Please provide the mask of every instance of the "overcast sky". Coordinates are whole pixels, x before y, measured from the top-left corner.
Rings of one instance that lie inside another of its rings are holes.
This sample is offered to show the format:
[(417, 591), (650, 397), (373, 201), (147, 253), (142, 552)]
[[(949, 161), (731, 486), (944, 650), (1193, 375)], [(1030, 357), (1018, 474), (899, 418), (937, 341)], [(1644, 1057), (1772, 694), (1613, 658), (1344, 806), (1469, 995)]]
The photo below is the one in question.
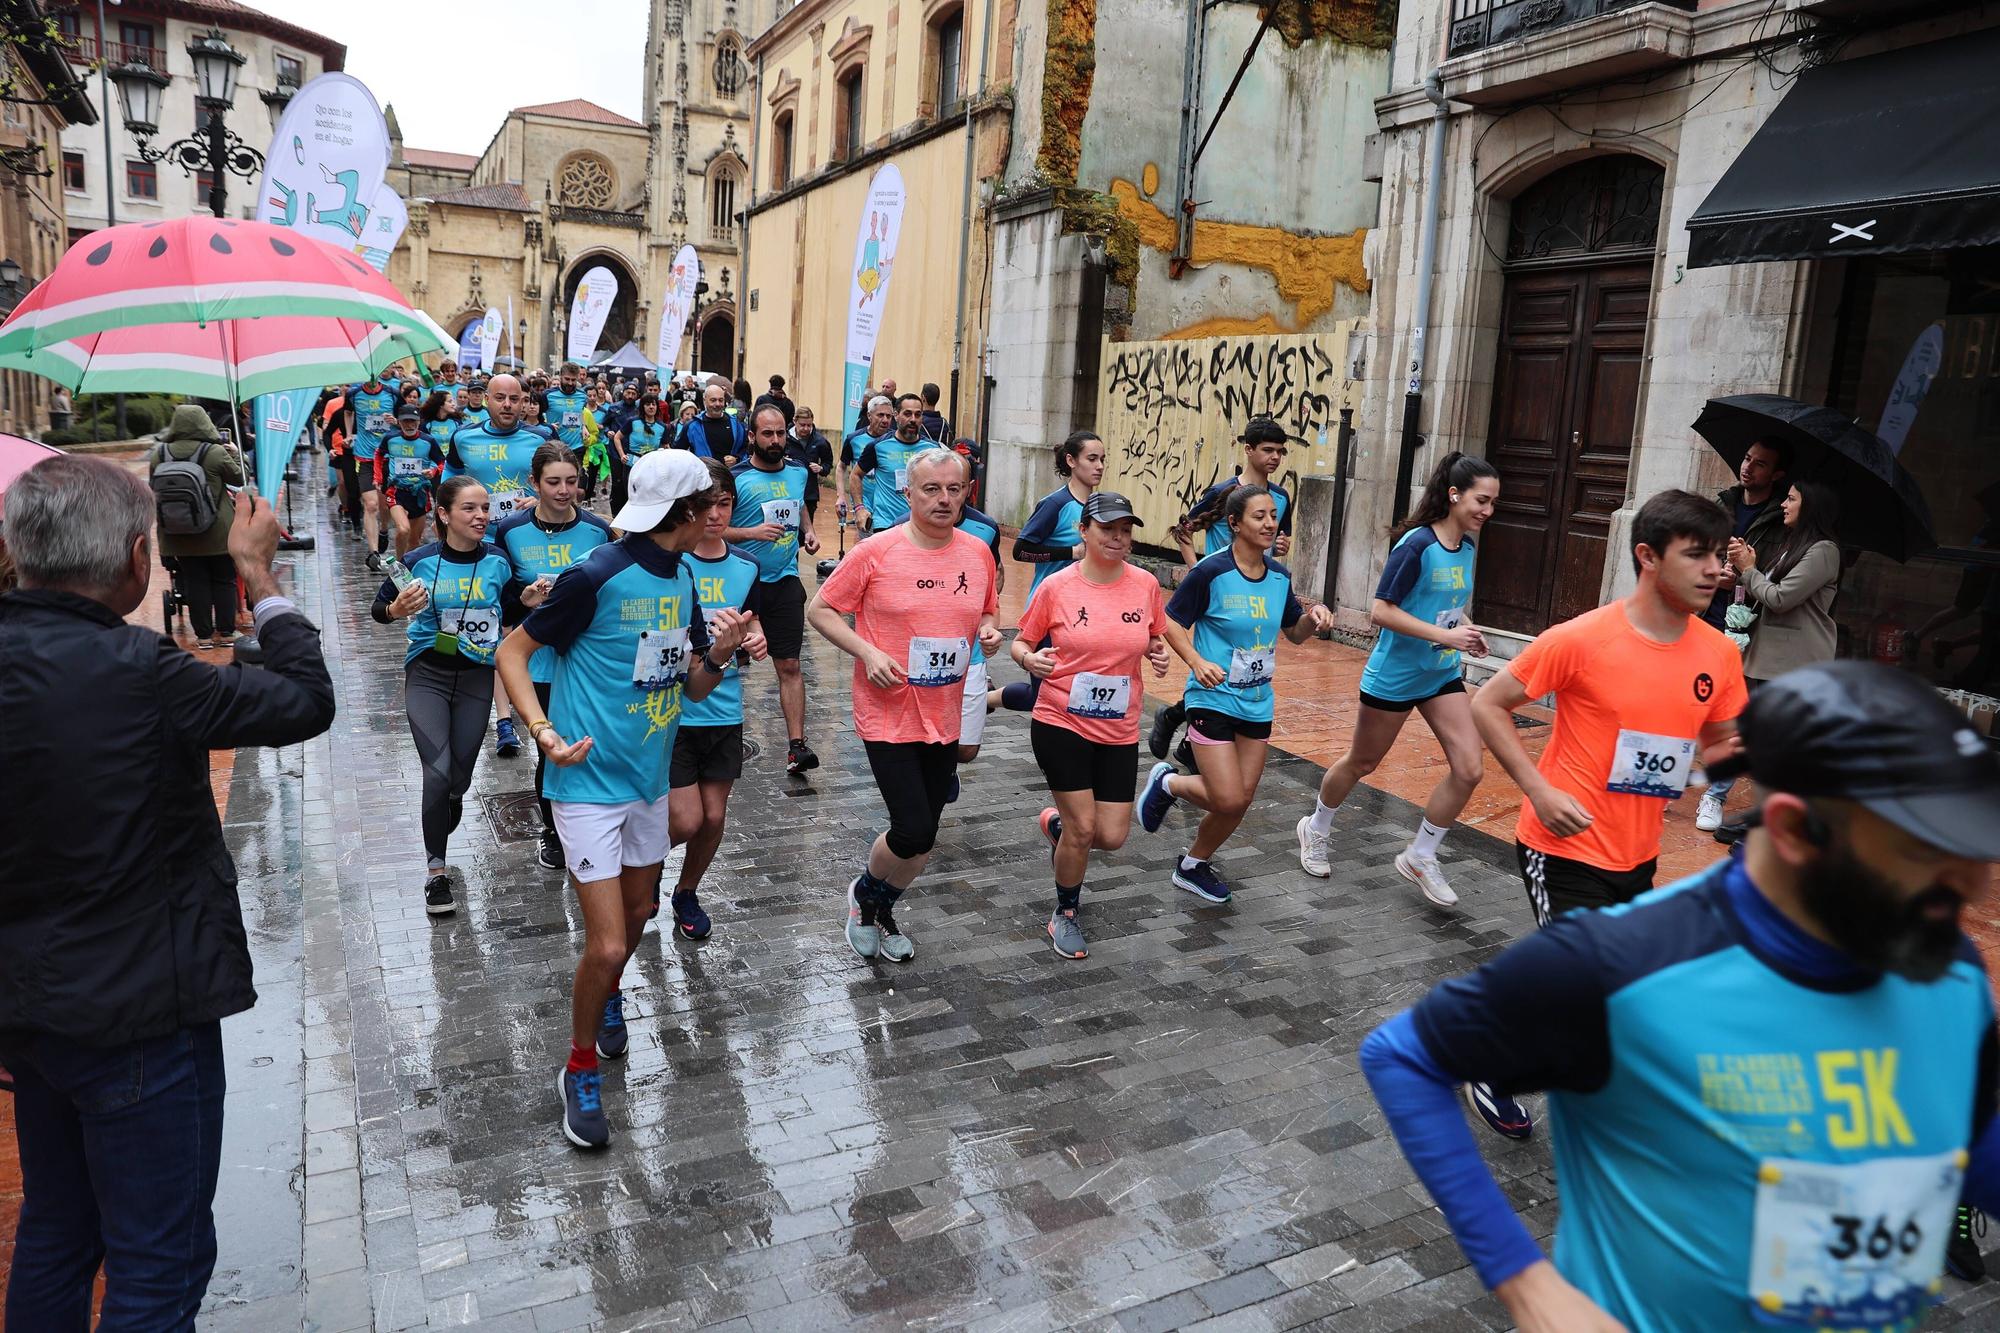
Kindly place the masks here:
[[(642, 123), (642, 77), (648, 6), (643, 0), (485, 0), (477, 6), (460, 8), (393, 0), (347, 0), (336, 6), (321, 0), (248, 0), (258, 9), (336, 40), (347, 46), (346, 71), (367, 84), (384, 107), (393, 104), (407, 146), (479, 155), (511, 108), (581, 97)], [(566, 29), (558, 35), (549, 31), (559, 19)]]

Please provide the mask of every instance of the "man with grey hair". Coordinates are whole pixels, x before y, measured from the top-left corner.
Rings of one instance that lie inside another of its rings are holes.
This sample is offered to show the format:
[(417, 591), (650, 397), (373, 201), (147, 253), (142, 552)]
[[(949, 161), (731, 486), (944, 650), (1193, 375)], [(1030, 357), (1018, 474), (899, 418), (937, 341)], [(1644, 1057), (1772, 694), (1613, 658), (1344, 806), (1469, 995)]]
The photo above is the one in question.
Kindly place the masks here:
[(125, 466), (69, 455), (43, 461), (12, 482), (5, 495), (4, 536), (21, 584), (0, 598), (0, 734), (8, 737), (8, 762), (0, 767), (0, 839), (14, 873), (0, 874), (0, 1060), (11, 1074), (24, 1193), (3, 1322), (10, 1329), (84, 1329), (91, 1320), (93, 1276), (103, 1266), (102, 1327), (192, 1329), (217, 1256), (212, 1204), (219, 1172), (225, 1087), (220, 1020), (256, 1002), (235, 875), (209, 785), (209, 750), (302, 743), (331, 726), (336, 702), (315, 629), (281, 593), (270, 569), (279, 529), (268, 502), (239, 492), (227, 542), (254, 609), (265, 669), (206, 665), (157, 632), (123, 622), (147, 598), (154, 573), (152, 491)]
[(881, 478), (873, 463), (862, 461), (873, 457), (869, 450), (894, 438), (894, 404), (887, 396), (877, 395), (866, 400), (865, 429), (843, 441), (841, 459), (845, 472), (841, 482), (863, 535), (871, 534), (876, 525), (874, 515)]

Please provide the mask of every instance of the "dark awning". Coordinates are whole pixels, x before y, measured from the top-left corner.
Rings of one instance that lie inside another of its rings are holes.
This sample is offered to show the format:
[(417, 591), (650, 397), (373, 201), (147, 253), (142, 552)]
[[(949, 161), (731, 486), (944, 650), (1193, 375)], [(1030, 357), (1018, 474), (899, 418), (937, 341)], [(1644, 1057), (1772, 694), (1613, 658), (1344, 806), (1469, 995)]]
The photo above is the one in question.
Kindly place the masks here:
[(2000, 28), (1819, 67), (1804, 73), (1690, 218), (1689, 266), (1938, 250), (2000, 243)]

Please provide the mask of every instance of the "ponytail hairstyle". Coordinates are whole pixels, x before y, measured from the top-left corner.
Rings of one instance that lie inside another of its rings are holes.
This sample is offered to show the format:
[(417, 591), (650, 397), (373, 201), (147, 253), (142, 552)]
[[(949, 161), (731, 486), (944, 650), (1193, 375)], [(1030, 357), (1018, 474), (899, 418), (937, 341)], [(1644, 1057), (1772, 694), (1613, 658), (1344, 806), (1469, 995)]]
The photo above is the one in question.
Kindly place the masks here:
[(1784, 530), (1785, 536), (1767, 567), (1767, 577), (1774, 582), (1783, 579), (1817, 543), (1838, 540), (1835, 533), (1839, 517), (1838, 495), (1828, 486), (1819, 482), (1794, 481), (1788, 487), (1800, 495), (1801, 509), (1796, 524)]
[(1414, 529), (1440, 521), (1448, 514), (1453, 500), (1452, 491), (1465, 492), (1481, 479), (1497, 479), (1499, 475), (1496, 468), (1486, 460), (1453, 450), (1439, 461), (1428, 479), (1424, 492), (1410, 514), (1390, 531), (1392, 542)]
[(1253, 501), (1260, 498), (1270, 498), (1271, 492), (1265, 486), (1254, 484), (1238, 484), (1230, 490), (1223, 509), (1223, 519), (1233, 532)]
[(484, 487), (478, 479), (468, 474), (461, 474), (446, 480), (438, 487), (433, 508), (433, 520), (440, 542), (446, 537), (446, 515), (460, 494), (474, 487)]
[(1102, 442), (1099, 434), (1093, 430), (1079, 430), (1071, 433), (1055, 450), (1055, 469), (1058, 476), (1066, 479), (1072, 474), (1074, 462), (1080, 457), (1084, 444), (1091, 441)]

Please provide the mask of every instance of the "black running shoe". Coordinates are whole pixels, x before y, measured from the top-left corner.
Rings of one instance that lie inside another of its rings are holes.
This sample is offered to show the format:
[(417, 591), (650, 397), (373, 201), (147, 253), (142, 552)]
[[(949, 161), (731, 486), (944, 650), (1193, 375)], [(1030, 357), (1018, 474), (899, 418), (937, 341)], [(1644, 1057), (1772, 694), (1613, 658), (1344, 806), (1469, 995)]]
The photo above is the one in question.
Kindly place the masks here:
[(1195, 775), (1199, 772), (1190, 741), (1183, 737), (1173, 750), (1173, 759), (1182, 771), (1190, 775)]
[(553, 829), (545, 829), (540, 832), (537, 860), (540, 866), (546, 869), (562, 869), (565, 863), (564, 852), (558, 833)]
[(1973, 1283), (1984, 1281), (1988, 1274), (1978, 1241), (1986, 1231), (1986, 1216), (1980, 1210), (1961, 1204), (1956, 1210), (1953, 1228), (1946, 1245), (1945, 1262), (1947, 1271), (1961, 1280)]
[(445, 873), (431, 875), (424, 886), (425, 908), (428, 915), (440, 916), (453, 914), (457, 908), (450, 879)]
[(701, 906), (696, 889), (673, 893), (671, 900), (676, 932), (680, 938), (691, 941), (707, 940), (711, 932), (711, 919)]
[(806, 772), (820, 766), (820, 759), (803, 740), (794, 740), (788, 743), (787, 758), (787, 774), (794, 777), (803, 776)]
[(368, 570), (375, 573), (384, 573), (386, 568), (381, 555), (375, 552), (371, 552), (366, 556), (365, 564)]
[(1149, 733), (1148, 746), (1156, 760), (1166, 760), (1174, 734), (1183, 723), (1186, 709), (1181, 701), (1174, 701), (1158, 709)]

